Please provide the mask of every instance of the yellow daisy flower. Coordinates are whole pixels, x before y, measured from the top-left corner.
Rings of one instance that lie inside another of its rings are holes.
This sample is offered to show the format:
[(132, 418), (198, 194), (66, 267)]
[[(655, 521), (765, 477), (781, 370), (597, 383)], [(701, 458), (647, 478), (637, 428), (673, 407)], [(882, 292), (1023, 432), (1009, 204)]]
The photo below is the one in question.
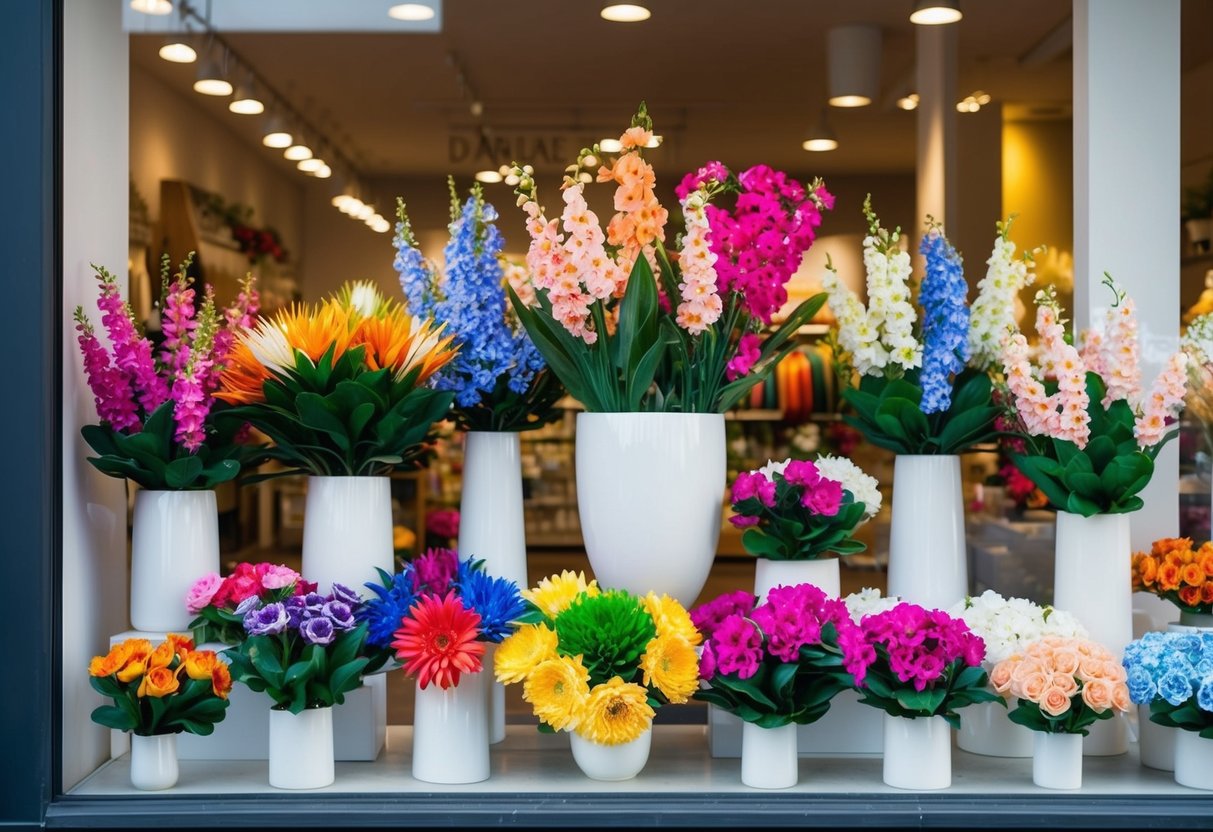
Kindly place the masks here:
[(686, 609), (675, 599), (663, 593), (659, 598), (655, 593), (651, 592), (643, 598), (645, 608), (653, 619), (657, 629), (657, 636), (678, 636), (684, 639), (693, 647), (698, 646), (702, 641), (702, 634), (696, 629)]
[(651, 725), (655, 712), (648, 702), (646, 689), (634, 683), (626, 683), (617, 675), (609, 681), (593, 688), (585, 705), (583, 717), (576, 729), (578, 734), (588, 740), (604, 745), (618, 745), (633, 741), (642, 735)]
[(583, 593), (592, 596), (599, 595), (599, 590), (596, 580), (592, 580), (587, 583), (583, 572), (574, 572), (566, 569), (560, 574), (541, 580), (536, 587), (521, 592), (522, 596), (536, 606), (546, 615), (553, 618), (570, 606), (574, 599)]
[(575, 728), (583, 716), (584, 707), (589, 695), (589, 675), (579, 657), (562, 657), (546, 660), (538, 665), (524, 681), (523, 698), (532, 705), (535, 715), (557, 731)]
[(686, 703), (699, 686), (699, 661), (695, 648), (684, 638), (674, 635), (660, 635), (648, 643), (645, 654), (641, 658), (644, 685), (654, 685), (672, 704)]
[(501, 642), (495, 652), (494, 670), (497, 681), (508, 684), (521, 682), (542, 663), (557, 656), (557, 635), (543, 623), (532, 625), (522, 625), (512, 634)]

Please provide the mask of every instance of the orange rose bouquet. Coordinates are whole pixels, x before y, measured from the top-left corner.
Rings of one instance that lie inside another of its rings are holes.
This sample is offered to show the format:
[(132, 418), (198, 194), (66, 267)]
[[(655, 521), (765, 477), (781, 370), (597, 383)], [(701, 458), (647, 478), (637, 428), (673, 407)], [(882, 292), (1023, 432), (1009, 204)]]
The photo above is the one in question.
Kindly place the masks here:
[(1184, 617), (1213, 614), (1213, 543), (1206, 542), (1195, 548), (1190, 538), (1163, 538), (1153, 543), (1150, 553), (1135, 553), (1132, 562), (1133, 590), (1151, 593), (1176, 605)]
[(92, 720), (104, 726), (146, 737), (185, 732), (207, 736), (224, 717), (232, 684), (228, 666), (212, 651), (195, 649), (193, 639), (170, 633), (164, 642), (154, 647), (148, 639), (130, 638), (111, 648), (107, 655), (93, 657), (88, 668), (91, 686), (113, 703), (97, 707), (92, 714)]
[(1130, 709), (1130, 700), (1125, 669), (1111, 652), (1100, 645), (1086, 639), (1047, 636), (996, 665), (989, 676), (996, 692), (1019, 701), (1009, 717), (1014, 722), (1038, 732), (1086, 735), (1088, 726)]

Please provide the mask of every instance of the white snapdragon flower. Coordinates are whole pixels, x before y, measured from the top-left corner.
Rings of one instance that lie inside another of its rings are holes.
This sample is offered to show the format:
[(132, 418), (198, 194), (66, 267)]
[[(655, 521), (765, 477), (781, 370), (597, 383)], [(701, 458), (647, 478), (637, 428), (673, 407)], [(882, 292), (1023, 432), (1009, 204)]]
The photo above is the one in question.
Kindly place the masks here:
[(876, 479), (862, 471), (856, 464), (847, 458), (824, 455), (817, 458), (815, 463), (819, 471), (824, 477), (841, 483), (844, 488), (852, 493), (855, 500), (864, 504), (866, 519), (874, 516), (881, 507), (882, 497)]
[(970, 365), (978, 369), (985, 370), (992, 366), (1000, 366), (1003, 340), (1008, 332), (1016, 327), (1015, 304), (1016, 297), (1022, 288), (1032, 284), (1035, 278), (1026, 261), (1015, 259), (1015, 244), (1000, 231), (989, 259), (987, 275), (978, 283), (978, 294), (970, 310), (970, 328), (969, 333)]

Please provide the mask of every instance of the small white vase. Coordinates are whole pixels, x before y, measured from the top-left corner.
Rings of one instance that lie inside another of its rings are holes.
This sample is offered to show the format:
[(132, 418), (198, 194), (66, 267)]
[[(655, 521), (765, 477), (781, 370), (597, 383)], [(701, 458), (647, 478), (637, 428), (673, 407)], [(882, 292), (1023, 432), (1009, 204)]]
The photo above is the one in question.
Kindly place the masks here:
[(762, 604), (770, 589), (779, 586), (793, 586), (801, 584), (811, 584), (818, 587), (829, 597), (836, 598), (840, 596), (840, 573), (839, 560), (836, 556), (814, 560), (771, 560), (764, 558), (758, 558), (756, 563), (754, 593)]
[(899, 455), (895, 457), (887, 594), (928, 608), (948, 609), (968, 594), (967, 552), (960, 458), (955, 455)]
[(307, 580), (317, 582), (320, 593), (327, 593), (333, 583), (340, 583), (366, 596), (365, 583), (379, 581), (376, 567), (390, 574), (395, 571), (392, 526), (390, 480), (387, 476), (356, 477), (346, 476), (314, 476), (308, 478), (302, 549), (302, 574)]
[(745, 721), (742, 728), (741, 779), (743, 784), (754, 788), (769, 789), (785, 789), (796, 785), (798, 781), (798, 742), (797, 725), (793, 723), (774, 728), (765, 728)]
[(723, 414), (659, 413), (580, 413), (577, 417), (575, 448), (579, 516), (590, 565), (600, 585), (636, 593), (666, 593), (690, 608), (702, 589), (716, 555), (726, 481), (725, 428)]
[(134, 629), (153, 632), (186, 632), (193, 617), (185, 607), (186, 594), (194, 582), (207, 573), (217, 573), (220, 566), (217, 499), (213, 490), (172, 491), (164, 490), (141, 490), (136, 493), (132, 521), (132, 542), (130, 619)]
[(1033, 783), (1038, 786), (1053, 789), (1080, 789), (1082, 784), (1083, 746), (1083, 736), (1079, 734), (1034, 732), (1034, 744), (1032, 758)]
[(462, 674), (457, 685), (444, 690), (432, 683), (423, 689), (417, 684), (413, 730), (412, 774), (415, 779), (430, 783), (461, 784), (480, 782), (489, 778), (490, 769), (487, 685), (489, 679), (488, 670), (476, 673)]
[[(1054, 596), (1053, 605), (1074, 615), (1087, 629), (1090, 639), (1104, 646), (1119, 659), (1133, 636), (1132, 625), (1130, 523), (1128, 514), (1102, 514), (1089, 517), (1059, 510), (1056, 520)], [(1125, 719), (1118, 717), (1094, 723), (1084, 741), (1084, 753), (1089, 756), (1108, 756), (1126, 753), (1129, 747)]]
[(934, 790), (948, 788), (951, 784), (951, 728), (941, 716), (911, 718), (895, 716), (884, 713), (883, 783), (892, 787), (913, 790)]
[(959, 713), (961, 725), (957, 735), (957, 745), (961, 750), (985, 756), (1012, 758), (1027, 758), (1033, 756), (1034, 732), (1024, 726), (1016, 724), (1009, 719), (1009, 708), (998, 702), (983, 702), (965, 706)]
[(1179, 729), (1161, 725), (1150, 721), (1150, 705), (1138, 705), (1138, 731), (1140, 762), (1147, 767), (1164, 771), (1174, 771), (1176, 740)]
[(131, 734), (130, 775), (132, 786), (142, 790), (161, 790), (173, 787), (178, 781), (179, 771), (177, 751), (177, 734), (169, 734), (146, 736)]
[[(486, 573), (513, 581), (521, 590), (528, 587), (527, 563), (521, 469), (520, 438), (518, 432), (494, 432), (470, 431), (465, 438), (458, 547), (461, 559), (472, 557), (484, 560)], [(490, 698), (489, 723), (491, 744), (505, 739), (504, 686), (492, 679), (487, 686)], [(491, 667), (491, 655), (486, 655), (486, 666)]]
[(287, 710), (271, 709), (269, 727), (269, 784), (275, 788), (296, 790), (321, 788), (333, 784), (335, 777), (332, 707), (307, 708), (296, 715)]
[(603, 745), (583, 738), (575, 733), (569, 733), (570, 745), (575, 762), (587, 777), (601, 781), (622, 781), (631, 779), (638, 775), (647, 762), (651, 748), (652, 730), (651, 726), (636, 739), (630, 742), (617, 745)]
[(1177, 729), (1175, 744), (1175, 753), (1174, 774), (1176, 783), (1192, 788), (1204, 790), (1213, 790), (1213, 740), (1201, 738), (1198, 732)]

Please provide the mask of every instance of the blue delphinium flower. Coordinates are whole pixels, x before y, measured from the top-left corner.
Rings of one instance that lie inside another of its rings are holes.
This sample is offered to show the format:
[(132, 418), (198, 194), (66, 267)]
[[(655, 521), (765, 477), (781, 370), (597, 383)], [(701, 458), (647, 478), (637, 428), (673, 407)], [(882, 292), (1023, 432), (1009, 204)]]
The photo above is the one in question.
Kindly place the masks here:
[(923, 391), (920, 409), (926, 414), (945, 411), (950, 407), (954, 374), (962, 372), (969, 357), (968, 336), (970, 312), (966, 303), (967, 287), (963, 274), (961, 258), (939, 228), (932, 227), (921, 241), (920, 252), (926, 259), (926, 273), (922, 282), (919, 300), (923, 310), (923, 362), (919, 380)]
[(482, 639), (494, 643), (499, 643), (514, 630), (511, 624), (526, 612), (526, 605), (515, 582), (502, 578), (492, 576), (482, 570), (482, 562), (469, 559), (461, 562), (455, 585), (464, 606), (480, 615)]
[(368, 623), (367, 642), (372, 646), (384, 649), (388, 648), (402, 622), (417, 599), (411, 565), (407, 565), (402, 572), (392, 575), (380, 570), (381, 583), (365, 583), (375, 596), (364, 603), (357, 611), (357, 619)]

